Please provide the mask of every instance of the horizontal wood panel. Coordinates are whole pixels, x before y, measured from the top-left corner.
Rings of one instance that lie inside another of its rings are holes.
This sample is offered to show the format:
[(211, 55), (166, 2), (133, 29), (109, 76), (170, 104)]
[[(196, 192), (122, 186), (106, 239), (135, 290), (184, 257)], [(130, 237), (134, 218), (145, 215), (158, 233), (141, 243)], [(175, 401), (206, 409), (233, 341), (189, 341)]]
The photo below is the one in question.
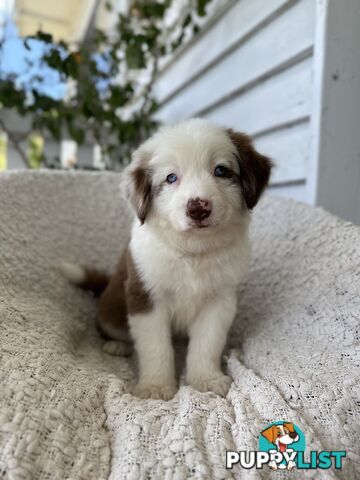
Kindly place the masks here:
[(310, 203), (308, 201), (306, 183), (307, 182), (303, 181), (295, 184), (287, 184), (274, 186), (270, 186), (268, 190), (267, 189), (267, 194), (288, 198), (292, 198), (292, 199), (306, 203)]
[(312, 12), (313, 0), (303, 0), (289, 9), (265, 27), (216, 65), (204, 75), (195, 80), (184, 90), (164, 105), (159, 112), (159, 117), (164, 123), (169, 123), (200, 114), (232, 91), (236, 91), (257, 79), (268, 72), (293, 58), (312, 47), (314, 36), (314, 24)]
[(227, 50), (246, 36), (274, 12), (285, 5), (293, 4), (295, 0), (273, 0), (269, 3), (262, 0), (244, 0), (236, 2), (220, 20), (207, 31), (202, 34), (198, 40), (195, 39), (189, 48), (174, 56), (173, 63), (169, 64), (160, 75), (156, 87), (157, 98), (161, 102), (179, 88), (205, 68)]
[(308, 163), (310, 143), (310, 126), (309, 121), (307, 121), (289, 128), (285, 128), (267, 135), (263, 135), (255, 140), (255, 146), (260, 152), (268, 156), (273, 160), (275, 165), (271, 179), (271, 184), (275, 184), (292, 181), (298, 181), (306, 178), (306, 171)]
[(311, 58), (304, 61), (274, 77), (255, 88), (240, 96), (207, 113), (203, 117), (217, 123), (244, 131), (252, 135), (258, 135), (277, 126), (290, 124), (309, 116), (311, 112), (312, 65)]

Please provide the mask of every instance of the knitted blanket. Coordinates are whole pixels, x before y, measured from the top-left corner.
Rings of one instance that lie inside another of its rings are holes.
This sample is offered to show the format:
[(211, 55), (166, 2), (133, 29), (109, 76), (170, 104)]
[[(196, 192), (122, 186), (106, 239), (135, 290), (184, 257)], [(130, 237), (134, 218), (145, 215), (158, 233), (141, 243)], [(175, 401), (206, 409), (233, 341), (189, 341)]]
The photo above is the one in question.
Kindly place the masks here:
[[(251, 271), (239, 290), (238, 312), (224, 357), (225, 368), (234, 380), (226, 399), (211, 393), (200, 393), (181, 383), (179, 391), (171, 401), (140, 400), (129, 393), (136, 376), (136, 359), (110, 356), (102, 350), (103, 341), (95, 330), (96, 301), (87, 293), (74, 288), (58, 273), (59, 260), (68, 260), (111, 270), (128, 238), (131, 215), (119, 199), (117, 174), (46, 172), (15, 172), (0, 175), (0, 477), (8, 480), (107, 479), (137, 479), (324, 478), (360, 479), (360, 347), (359, 343), (360, 281), (360, 228), (334, 217), (320, 209), (278, 198), (265, 197), (254, 212), (252, 225), (253, 259)], [(346, 451), (342, 469), (313, 469), (273, 472), (265, 465), (263, 469), (225, 468), (226, 451), (257, 451), (260, 432), (277, 419), (292, 422), (303, 432), (306, 439), (306, 451)], [(183, 359), (183, 347), (178, 347), (178, 357)]]

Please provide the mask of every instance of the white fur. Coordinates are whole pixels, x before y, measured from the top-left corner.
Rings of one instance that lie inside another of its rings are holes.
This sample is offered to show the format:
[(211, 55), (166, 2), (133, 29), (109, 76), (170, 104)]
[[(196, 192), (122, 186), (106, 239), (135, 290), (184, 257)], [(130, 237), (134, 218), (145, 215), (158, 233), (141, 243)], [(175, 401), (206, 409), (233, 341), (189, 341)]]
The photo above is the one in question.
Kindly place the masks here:
[(86, 272), (84, 268), (79, 265), (67, 262), (60, 262), (62, 263), (58, 266), (61, 272), (64, 276), (66, 278), (72, 283), (76, 285), (80, 284), (81, 283), (85, 280), (86, 276)]
[[(150, 312), (129, 316), (130, 327), (139, 359), (140, 379), (135, 391), (138, 396), (169, 399), (176, 391), (173, 347), (171, 341), (171, 330), (185, 332), (190, 338), (186, 369), (186, 382), (200, 391), (212, 391), (223, 396), (227, 393), (231, 380), (220, 370), (221, 356), (236, 309), (236, 288), (247, 271), (250, 255), (248, 236), (249, 213), (243, 204), (240, 186), (212, 174), (218, 164), (227, 166), (239, 175), (239, 167), (235, 157), (235, 148), (225, 131), (202, 120), (192, 120), (176, 126), (164, 128), (135, 152), (132, 163), (125, 172), (123, 185), (134, 206), (138, 204), (131, 183), (131, 172), (145, 161), (152, 173), (152, 189), (161, 189), (153, 198), (150, 211), (143, 226), (137, 219), (134, 223), (130, 245), (131, 253), (146, 290), (150, 292), (154, 307)], [(213, 210), (207, 222), (208, 228), (195, 228), (186, 214), (186, 202), (195, 196), (212, 201)], [(180, 180), (174, 184), (167, 184), (163, 181), (171, 173), (175, 173)]]

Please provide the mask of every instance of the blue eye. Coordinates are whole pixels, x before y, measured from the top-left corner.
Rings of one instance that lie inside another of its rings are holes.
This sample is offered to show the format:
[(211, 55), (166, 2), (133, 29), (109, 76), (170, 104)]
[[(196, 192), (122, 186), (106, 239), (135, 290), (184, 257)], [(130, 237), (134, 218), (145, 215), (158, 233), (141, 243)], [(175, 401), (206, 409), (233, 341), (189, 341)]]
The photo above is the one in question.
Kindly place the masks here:
[(171, 184), (177, 181), (177, 176), (173, 173), (169, 174), (166, 178), (166, 181), (170, 184)]
[(217, 177), (227, 177), (231, 176), (231, 172), (225, 167), (221, 165), (219, 165), (215, 168), (214, 173), (214, 175)]

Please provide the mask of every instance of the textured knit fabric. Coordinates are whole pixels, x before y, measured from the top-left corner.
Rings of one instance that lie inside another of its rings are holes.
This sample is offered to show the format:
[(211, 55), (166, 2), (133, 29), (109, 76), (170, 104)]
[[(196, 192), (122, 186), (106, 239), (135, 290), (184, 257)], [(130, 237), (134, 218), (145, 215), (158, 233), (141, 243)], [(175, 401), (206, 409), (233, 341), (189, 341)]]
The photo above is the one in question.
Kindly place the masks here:
[[(235, 379), (225, 399), (210, 393), (200, 393), (180, 382), (180, 390), (171, 401), (141, 400), (128, 393), (136, 378), (136, 359), (110, 356), (102, 351), (103, 341), (95, 330), (96, 301), (87, 293), (74, 288), (58, 273), (57, 266), (61, 259), (111, 270), (128, 238), (131, 215), (119, 198), (117, 174), (25, 172), (0, 174), (0, 476), (6, 479), (63, 480), (141, 479), (316, 478), (360, 479), (360, 360), (359, 329), (360, 295), (360, 229), (323, 211), (288, 200), (266, 197), (254, 211), (252, 228), (253, 260), (250, 273), (239, 289), (237, 314), (224, 357), (224, 368)], [(308, 450), (347, 450), (343, 469), (297, 471), (278, 473), (264, 470), (225, 470), (225, 450), (257, 450), (260, 431), (275, 419), (293, 422), (305, 433)], [(178, 358), (183, 359), (185, 347), (179, 347)]]

